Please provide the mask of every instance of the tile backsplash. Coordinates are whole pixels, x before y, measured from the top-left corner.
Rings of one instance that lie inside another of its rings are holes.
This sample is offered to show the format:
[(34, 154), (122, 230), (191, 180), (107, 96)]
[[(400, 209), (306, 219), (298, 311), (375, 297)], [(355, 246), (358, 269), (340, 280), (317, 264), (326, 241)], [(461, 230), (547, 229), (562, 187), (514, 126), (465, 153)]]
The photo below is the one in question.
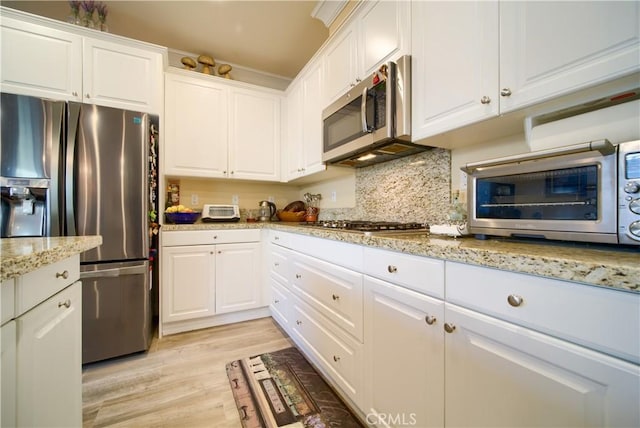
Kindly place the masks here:
[(320, 219), (345, 219), (380, 221), (425, 222), (432, 224), (448, 222), (451, 205), (451, 157), (449, 149), (433, 149), (422, 153), (358, 169), (355, 173), (355, 194), (356, 202), (354, 208), (340, 208), (321, 210)]

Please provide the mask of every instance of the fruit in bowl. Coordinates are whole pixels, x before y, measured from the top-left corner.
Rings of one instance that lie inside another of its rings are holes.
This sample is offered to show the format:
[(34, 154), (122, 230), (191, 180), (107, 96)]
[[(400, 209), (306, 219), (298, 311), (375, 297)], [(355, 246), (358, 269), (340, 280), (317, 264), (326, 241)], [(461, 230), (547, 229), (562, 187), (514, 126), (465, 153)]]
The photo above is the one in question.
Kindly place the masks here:
[(193, 224), (201, 216), (201, 212), (193, 210), (189, 208), (182, 205), (168, 207), (165, 211), (165, 215), (168, 222), (176, 224)]

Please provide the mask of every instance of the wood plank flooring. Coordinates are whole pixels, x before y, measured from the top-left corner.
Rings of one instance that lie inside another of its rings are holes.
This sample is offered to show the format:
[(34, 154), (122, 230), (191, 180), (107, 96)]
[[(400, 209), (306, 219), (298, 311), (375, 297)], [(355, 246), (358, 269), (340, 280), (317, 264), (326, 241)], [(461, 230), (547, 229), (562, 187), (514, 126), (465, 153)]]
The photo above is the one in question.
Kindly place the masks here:
[(190, 332), (154, 339), (148, 352), (85, 366), (83, 370), (83, 427), (198, 427), (239, 428), (241, 424), (226, 374), (225, 364), (233, 360), (289, 347), (294, 344), (270, 317), (262, 319)]

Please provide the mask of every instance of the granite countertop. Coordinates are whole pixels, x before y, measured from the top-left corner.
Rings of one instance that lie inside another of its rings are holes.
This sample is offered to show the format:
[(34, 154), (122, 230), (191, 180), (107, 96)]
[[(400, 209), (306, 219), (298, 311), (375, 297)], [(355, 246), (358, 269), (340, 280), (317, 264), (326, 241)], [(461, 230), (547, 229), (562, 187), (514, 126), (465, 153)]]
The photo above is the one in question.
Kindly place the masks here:
[(0, 239), (0, 281), (20, 276), (52, 263), (54, 263), (96, 247), (102, 244), (102, 236), (79, 236), (75, 237), (12, 238)]
[(198, 223), (191, 225), (163, 225), (163, 232), (179, 230), (200, 230), (265, 228), (290, 232), (411, 254), (529, 274), (640, 293), (640, 249), (627, 247), (621, 248), (582, 244), (562, 243), (547, 241), (524, 242), (500, 239), (478, 240), (472, 237), (454, 238), (419, 235), (401, 237), (367, 236), (363, 234), (338, 230), (332, 230), (279, 222), (267, 223)]

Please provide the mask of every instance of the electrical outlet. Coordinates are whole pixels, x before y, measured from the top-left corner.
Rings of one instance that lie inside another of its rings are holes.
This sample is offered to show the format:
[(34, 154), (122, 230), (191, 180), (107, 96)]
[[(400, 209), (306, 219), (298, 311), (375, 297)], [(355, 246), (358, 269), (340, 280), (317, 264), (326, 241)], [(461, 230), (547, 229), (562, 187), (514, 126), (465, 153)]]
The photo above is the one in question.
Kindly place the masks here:
[(332, 202), (336, 202), (337, 200), (337, 193), (335, 190), (331, 192), (330, 198)]
[(239, 203), (239, 199), (238, 195), (232, 195), (232, 202), (230, 202), (234, 205), (238, 205)]
[(272, 196), (268, 196), (268, 201), (273, 203), (275, 202), (275, 198)]
[(467, 175), (464, 171), (460, 171), (460, 178), (459, 189), (462, 190), (466, 190), (467, 188)]
[(199, 200), (199, 198), (197, 194), (192, 194), (191, 197), (191, 205), (194, 206), (198, 206)]

